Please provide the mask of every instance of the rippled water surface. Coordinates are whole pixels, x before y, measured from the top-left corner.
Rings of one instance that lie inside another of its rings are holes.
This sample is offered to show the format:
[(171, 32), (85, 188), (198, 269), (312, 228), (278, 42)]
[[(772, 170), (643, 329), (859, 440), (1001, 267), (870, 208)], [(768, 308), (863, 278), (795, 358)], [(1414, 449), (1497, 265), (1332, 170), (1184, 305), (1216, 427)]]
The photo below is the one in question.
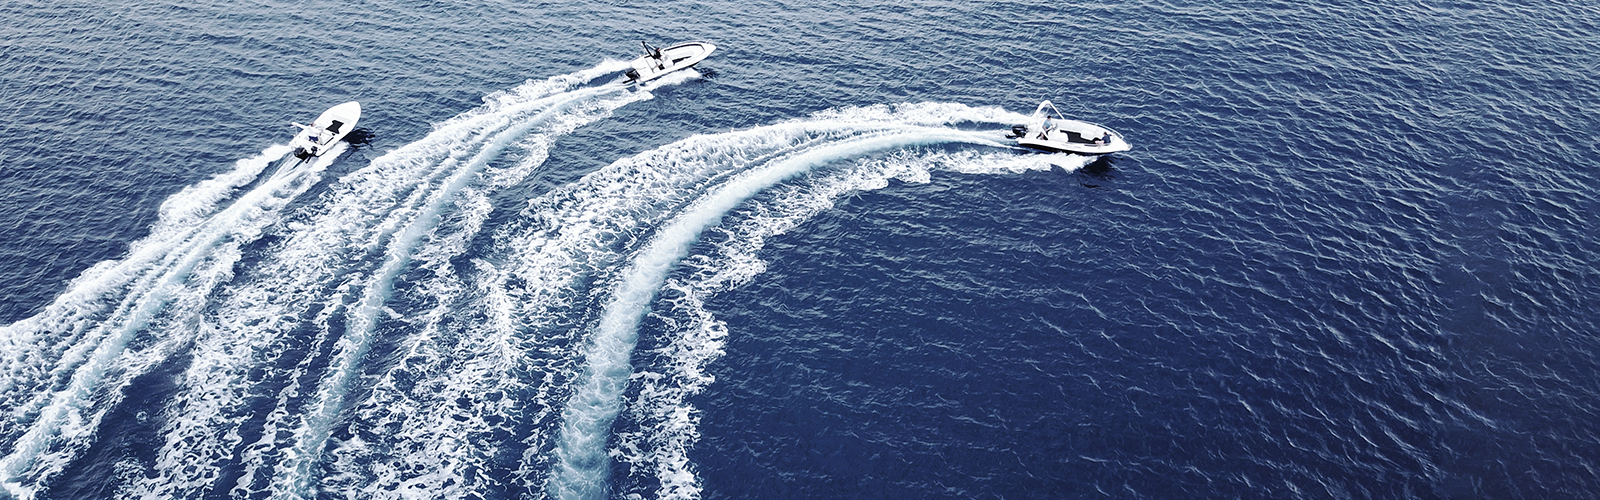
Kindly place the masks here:
[[(0, 6), (0, 470), (3, 497), (36, 498), (1583, 498), (1600, 489), (1600, 347), (1595, 225), (1600, 8), (1573, 1), (1524, 6), (1458, 2), (1187, 5), (1157, 3), (916, 2), (561, 4), (29, 2)], [(1098, 160), (1013, 148), (1003, 133), (1046, 98), (1070, 115), (1118, 129), (1135, 149)], [(364, 141), (310, 162), (283, 161), (294, 122), (351, 99), (362, 102)], [(719, 48), (702, 66), (638, 89), (617, 81), (640, 41), (712, 40)]]

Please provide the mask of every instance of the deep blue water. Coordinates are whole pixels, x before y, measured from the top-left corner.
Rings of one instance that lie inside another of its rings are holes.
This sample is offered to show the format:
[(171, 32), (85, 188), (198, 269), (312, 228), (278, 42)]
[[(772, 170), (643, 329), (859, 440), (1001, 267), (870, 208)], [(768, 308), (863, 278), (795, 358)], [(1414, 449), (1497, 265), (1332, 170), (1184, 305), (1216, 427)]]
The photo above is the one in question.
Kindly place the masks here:
[[(167, 3), (65, 1), (0, 5), (0, 370), (0, 481), (11, 498), (1585, 498), (1600, 490), (1600, 278), (1596, 272), (1600, 9), (1584, 3), (1362, 2), (1213, 4), (980, 2), (590, 3)], [(1011, 148), (1001, 134), (1043, 99), (1123, 133), (1135, 148), (1096, 162)], [(361, 101), (370, 142), (306, 164), (281, 163), (294, 122), (351, 99)], [(660, 42), (708, 39), (720, 48), (699, 70), (635, 90), (614, 82), (641, 40)]]

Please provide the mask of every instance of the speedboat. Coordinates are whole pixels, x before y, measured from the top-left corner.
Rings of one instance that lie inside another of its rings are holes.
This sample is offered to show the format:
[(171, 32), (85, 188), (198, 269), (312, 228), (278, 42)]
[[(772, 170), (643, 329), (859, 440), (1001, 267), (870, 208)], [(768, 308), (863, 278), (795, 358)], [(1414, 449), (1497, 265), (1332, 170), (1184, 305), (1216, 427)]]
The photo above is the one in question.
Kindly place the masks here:
[(1018, 145), (1049, 152), (1063, 152), (1087, 155), (1100, 155), (1131, 150), (1131, 146), (1118, 132), (1098, 124), (1082, 121), (1065, 119), (1050, 101), (1042, 101), (1027, 123), (1013, 126), (1011, 138), (1015, 139)]
[(360, 106), (358, 102), (350, 101), (333, 107), (324, 112), (310, 125), (291, 123), (302, 130), (290, 141), (296, 157), (303, 160), (322, 155), (352, 130), (360, 117)]
[(707, 58), (716, 48), (712, 43), (701, 41), (693, 41), (676, 44), (665, 48), (653, 47), (641, 41), (646, 55), (630, 62), (632, 68), (626, 71), (627, 83), (642, 83), (672, 72), (689, 68)]

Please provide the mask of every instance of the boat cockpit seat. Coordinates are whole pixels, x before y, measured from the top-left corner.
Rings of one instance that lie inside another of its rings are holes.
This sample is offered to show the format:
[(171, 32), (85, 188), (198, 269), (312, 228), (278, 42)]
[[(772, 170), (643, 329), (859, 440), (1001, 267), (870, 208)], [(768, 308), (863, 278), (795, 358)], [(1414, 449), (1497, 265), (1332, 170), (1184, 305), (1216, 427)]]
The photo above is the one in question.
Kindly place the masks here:
[(342, 122), (335, 120), (327, 127), (327, 130), (334, 133), (338, 133), (340, 128), (343, 124)]

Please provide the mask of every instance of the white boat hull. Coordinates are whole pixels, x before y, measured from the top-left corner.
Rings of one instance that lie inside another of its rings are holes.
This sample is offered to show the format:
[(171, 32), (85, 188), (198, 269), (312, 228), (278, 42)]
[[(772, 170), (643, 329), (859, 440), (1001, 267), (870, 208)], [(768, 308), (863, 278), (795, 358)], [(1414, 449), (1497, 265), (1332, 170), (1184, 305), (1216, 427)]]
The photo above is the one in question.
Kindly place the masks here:
[(333, 107), (324, 112), (310, 125), (294, 124), (302, 129), (291, 141), (295, 156), (302, 159), (320, 156), (329, 150), (355, 127), (361, 113), (359, 102), (351, 101)]
[(646, 46), (648, 54), (630, 62), (631, 68), (626, 73), (630, 83), (643, 83), (676, 71), (687, 69), (704, 60), (716, 49), (715, 45), (701, 41), (692, 41), (657, 49)]
[(1046, 111), (1056, 111), (1049, 101), (1043, 101), (1027, 124), (1017, 126), (1013, 128), (1013, 136), (1019, 146), (1050, 152), (1062, 152), (1089, 155), (1101, 155), (1131, 150), (1131, 145), (1117, 132), (1105, 126), (1088, 122), (1061, 118), (1058, 111), (1054, 117)]

